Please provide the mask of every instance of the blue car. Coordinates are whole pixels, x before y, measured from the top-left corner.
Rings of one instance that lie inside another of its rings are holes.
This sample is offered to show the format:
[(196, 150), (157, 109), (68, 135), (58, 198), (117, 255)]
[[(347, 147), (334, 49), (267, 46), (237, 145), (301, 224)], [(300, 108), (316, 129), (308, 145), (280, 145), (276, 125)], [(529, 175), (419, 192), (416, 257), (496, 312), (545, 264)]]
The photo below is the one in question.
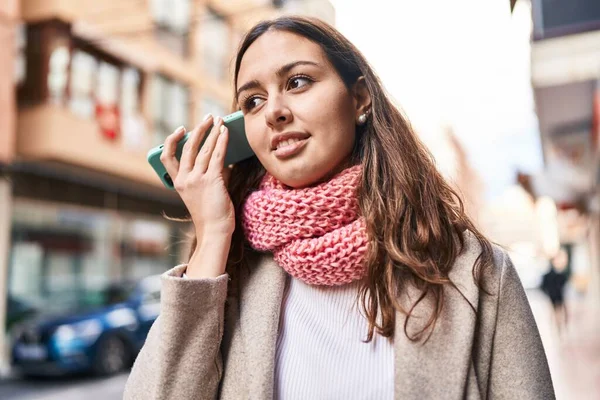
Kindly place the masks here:
[(29, 376), (52, 375), (61, 375), (78, 372), (92, 372), (99, 375), (110, 375), (130, 367), (145, 340), (149, 330), (158, 315), (160, 307), (160, 276), (151, 276), (142, 280), (135, 284), (113, 284), (99, 291), (87, 292), (77, 295), (77, 308), (71, 308), (68, 314), (40, 316), (24, 323), (13, 331), (14, 342), (12, 349), (13, 366), (23, 374)]

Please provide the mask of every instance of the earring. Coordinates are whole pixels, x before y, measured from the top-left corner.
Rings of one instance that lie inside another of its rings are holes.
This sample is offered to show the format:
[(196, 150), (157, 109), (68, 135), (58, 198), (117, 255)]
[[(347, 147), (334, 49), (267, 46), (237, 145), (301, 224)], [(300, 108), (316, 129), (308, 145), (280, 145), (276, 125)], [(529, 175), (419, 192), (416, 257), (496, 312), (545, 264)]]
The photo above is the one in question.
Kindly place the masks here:
[(367, 120), (367, 116), (365, 112), (358, 117), (358, 123), (359, 125), (363, 125), (365, 124)]

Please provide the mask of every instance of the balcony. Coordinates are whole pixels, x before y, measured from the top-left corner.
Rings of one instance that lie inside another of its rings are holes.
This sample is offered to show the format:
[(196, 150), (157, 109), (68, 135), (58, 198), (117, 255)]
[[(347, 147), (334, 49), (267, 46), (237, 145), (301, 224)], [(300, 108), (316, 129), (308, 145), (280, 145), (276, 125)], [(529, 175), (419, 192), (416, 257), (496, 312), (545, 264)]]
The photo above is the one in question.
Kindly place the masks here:
[(145, 156), (147, 149), (131, 150), (126, 149), (117, 142), (109, 141), (101, 135), (98, 124), (94, 121), (80, 118), (64, 107), (46, 104), (27, 108), (19, 112), (18, 117), (17, 140), (17, 153), (21, 161), (47, 162), (65, 164), (73, 168), (83, 168), (136, 182), (158, 187), (163, 186), (147, 162)]
[(190, 126), (188, 86), (184, 83), (173, 81), (167, 92), (157, 90), (158, 74), (151, 73), (120, 57), (118, 52), (107, 52), (93, 40), (86, 40), (72, 34), (72, 25), (60, 21), (49, 21), (27, 26), (27, 37), (25, 78), (18, 87), (19, 111), (17, 117), (16, 162), (44, 168), (50, 163), (68, 173), (79, 173), (94, 182), (110, 180), (110, 184), (129, 186), (138, 183), (159, 190), (162, 185), (147, 163), (145, 155), (150, 147), (163, 141), (177, 123)]

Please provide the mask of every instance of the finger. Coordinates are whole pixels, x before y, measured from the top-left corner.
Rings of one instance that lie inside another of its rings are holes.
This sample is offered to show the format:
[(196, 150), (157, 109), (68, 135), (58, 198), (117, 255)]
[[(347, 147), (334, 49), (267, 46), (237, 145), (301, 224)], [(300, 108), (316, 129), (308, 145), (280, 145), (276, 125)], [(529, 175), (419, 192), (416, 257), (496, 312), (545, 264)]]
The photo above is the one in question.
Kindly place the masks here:
[(178, 142), (182, 139), (186, 131), (185, 127), (181, 126), (166, 138), (164, 143), (163, 148), (160, 159), (170, 177), (174, 180), (177, 175), (179, 167), (179, 163), (176, 157), (176, 150)]
[(209, 163), (219, 136), (220, 129), (223, 124), (222, 119), (218, 118), (215, 122), (214, 126), (202, 147), (196, 158), (194, 169), (201, 173), (205, 173), (208, 169)]
[(222, 125), (216, 142), (214, 151), (212, 153), (207, 171), (208, 173), (217, 174), (222, 174), (224, 169), (224, 160), (227, 148), (228, 140), (229, 136), (227, 127)]
[(190, 134), (189, 138), (183, 148), (180, 163), (180, 170), (188, 172), (194, 167), (195, 159), (199, 149), (200, 144), (206, 133), (213, 121), (213, 117), (209, 114), (202, 123), (195, 128)]

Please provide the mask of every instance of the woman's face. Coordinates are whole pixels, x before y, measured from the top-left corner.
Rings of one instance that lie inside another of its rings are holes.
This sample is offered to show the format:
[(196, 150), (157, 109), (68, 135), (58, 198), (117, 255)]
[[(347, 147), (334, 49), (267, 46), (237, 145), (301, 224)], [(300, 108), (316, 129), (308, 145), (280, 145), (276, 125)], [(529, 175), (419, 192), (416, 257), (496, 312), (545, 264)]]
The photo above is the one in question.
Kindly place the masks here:
[(244, 113), (246, 131), (249, 143), (261, 163), (269, 173), (288, 186), (296, 188), (311, 185), (344, 168), (350, 157), (355, 141), (355, 131), (357, 118), (364, 108), (360, 103), (361, 96), (354, 95), (345, 85), (318, 45), (298, 35), (279, 31), (271, 31), (262, 35), (248, 48), (241, 62), (237, 83), (237, 101)]

